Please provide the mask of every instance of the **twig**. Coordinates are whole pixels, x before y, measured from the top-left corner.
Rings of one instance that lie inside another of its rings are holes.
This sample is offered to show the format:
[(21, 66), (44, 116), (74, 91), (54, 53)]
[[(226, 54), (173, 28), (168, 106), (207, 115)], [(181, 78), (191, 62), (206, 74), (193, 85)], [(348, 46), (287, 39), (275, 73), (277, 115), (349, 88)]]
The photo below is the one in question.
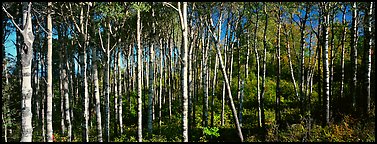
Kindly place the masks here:
[(44, 28), (40, 23), (37, 17), (36, 19), (38, 24), (42, 29), (45, 33), (48, 33), (48, 31), (44, 29)]
[(100, 28), (98, 28), (99, 36), (100, 40), (101, 48), (103, 51), (104, 52), (105, 52), (104, 45), (103, 47), (103, 42), (100, 30)]
[(163, 2), (163, 5), (165, 5), (169, 6), (179, 12), (179, 11), (176, 7), (171, 4), (167, 2)]
[(14, 20), (13, 16), (3, 7), (5, 6), (2, 6), (3, 11), (4, 11), (11, 20), (12, 22), (18, 30), (22, 33), (23, 33), (23, 31), (17, 24)]

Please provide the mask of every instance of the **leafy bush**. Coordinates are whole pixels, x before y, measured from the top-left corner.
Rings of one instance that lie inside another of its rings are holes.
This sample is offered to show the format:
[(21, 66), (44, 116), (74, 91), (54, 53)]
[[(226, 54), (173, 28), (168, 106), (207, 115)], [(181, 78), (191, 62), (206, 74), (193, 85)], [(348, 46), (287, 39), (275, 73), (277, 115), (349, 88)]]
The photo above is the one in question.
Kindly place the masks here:
[(216, 127), (204, 127), (202, 128), (203, 134), (203, 135), (204, 136), (200, 137), (200, 141), (202, 142), (206, 142), (209, 140), (207, 139), (213, 136), (216, 137), (216, 138), (220, 136), (219, 131), (218, 133), (219, 129)]

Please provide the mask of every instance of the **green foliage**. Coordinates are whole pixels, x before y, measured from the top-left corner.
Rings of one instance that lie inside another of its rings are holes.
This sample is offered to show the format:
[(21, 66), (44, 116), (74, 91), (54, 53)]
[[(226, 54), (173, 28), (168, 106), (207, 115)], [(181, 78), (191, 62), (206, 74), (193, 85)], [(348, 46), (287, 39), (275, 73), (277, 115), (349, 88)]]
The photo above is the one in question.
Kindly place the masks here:
[(204, 127), (203, 130), (203, 134), (207, 136), (212, 136), (219, 137), (220, 135), (218, 132), (219, 129), (216, 127)]
[(152, 7), (148, 4), (143, 2), (132, 2), (131, 6), (132, 8), (137, 10), (144, 11), (148, 12), (151, 8)]
[(202, 132), (203, 136), (199, 138), (201, 139), (198, 141), (203, 142), (208, 142), (208, 138), (216, 137), (216, 138), (220, 136), (219, 131), (218, 133), (219, 129), (216, 127), (202, 127), (201, 130), (202, 128)]

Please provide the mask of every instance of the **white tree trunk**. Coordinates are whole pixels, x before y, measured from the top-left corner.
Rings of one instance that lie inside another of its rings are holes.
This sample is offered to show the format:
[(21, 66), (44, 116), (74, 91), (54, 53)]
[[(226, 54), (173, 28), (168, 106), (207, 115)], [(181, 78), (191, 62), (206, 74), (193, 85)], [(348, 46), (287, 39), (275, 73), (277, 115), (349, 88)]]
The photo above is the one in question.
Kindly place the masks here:
[(97, 137), (99, 142), (101, 142), (103, 141), (102, 136), (102, 131), (101, 114), (101, 110), (100, 106), (101, 106), (100, 98), (99, 87), (98, 76), (97, 59), (97, 50), (95, 45), (92, 50), (93, 60), (92, 59), (93, 71), (94, 87), (95, 105), (96, 114), (97, 124)]
[(259, 79), (260, 73), (260, 63), (258, 51), (257, 46), (257, 36), (258, 24), (259, 16), (257, 12), (256, 14), (256, 20), (254, 32), (254, 50), (256, 59), (257, 67), (256, 65), (257, 77), (257, 102), (258, 106), (257, 107), (258, 111), (257, 109), (258, 117), (258, 126), (261, 127), (262, 127), (261, 118), (261, 110), (260, 93), (260, 83), (259, 85), (260, 81)]
[(137, 105), (138, 111), (137, 113), (138, 117), (138, 123), (137, 130), (138, 138), (138, 142), (142, 142), (142, 82), (141, 84), (142, 80), (142, 52), (140, 36), (141, 36), (140, 19), (140, 10), (137, 10), (137, 49), (138, 47), (137, 54), (137, 79), (138, 79), (137, 83), (138, 93), (137, 99), (138, 107)]
[[(63, 81), (63, 91), (65, 104), (65, 117), (68, 127), (68, 136), (67, 140), (69, 143), (72, 139), (72, 128), (70, 111), (70, 106), (69, 102), (70, 102), (69, 98), (68, 87), (68, 82), (67, 67), (66, 67), (63, 66), (62, 73)], [(66, 66), (69, 64), (67, 63), (66, 63)], [(67, 53), (63, 54), (66, 55), (66, 54)]]
[(121, 136), (123, 133), (123, 121), (122, 116), (123, 112), (122, 111), (123, 103), (122, 99), (123, 101), (122, 84), (122, 80), (121, 77), (122, 79), (121, 63), (120, 65), (121, 61), (121, 48), (118, 53), (117, 59), (118, 61), (117, 65), (118, 69), (118, 115), (119, 125), (119, 129)]
[(33, 134), (32, 122), (31, 101), (32, 97), (31, 76), (31, 69), (32, 53), (33, 49), (32, 48), (34, 40), (34, 36), (32, 31), (31, 10), (31, 3), (23, 2), (23, 24), (24, 28), (21, 32), (22, 35), (24, 40), (24, 45), (21, 51), (21, 55), (22, 77), (22, 101), (21, 106), (22, 112), (21, 110), (22, 120), (22, 131), (21, 142), (32, 142), (32, 132)]
[(367, 114), (370, 110), (370, 95), (371, 95), (370, 91), (371, 81), (370, 82), (371, 74), (371, 63), (372, 45), (373, 47), (372, 43), (374, 40), (370, 37), (373, 35), (372, 32), (372, 18), (373, 2), (368, 2), (367, 5), (367, 11), (365, 15), (365, 25), (364, 29), (365, 35), (365, 48), (364, 48), (366, 51), (364, 56), (365, 68), (365, 78), (364, 82), (365, 100), (365, 106), (364, 113)]
[[(182, 89), (183, 107), (183, 142), (188, 142), (188, 119), (187, 121), (188, 115), (188, 76), (187, 78), (188, 69), (187, 64), (188, 66), (188, 39), (187, 12), (187, 2), (183, 2), (183, 7), (181, 23), (182, 27), (183, 39), (183, 48), (181, 52), (182, 56), (182, 65), (181, 69), (182, 75), (181, 74), (182, 84)], [(178, 3), (179, 11), (180, 9), (180, 3)]]
[[(52, 90), (52, 26), (51, 13), (50, 11), (47, 15), (47, 26), (48, 32), (47, 41), (48, 45), (47, 56), (47, 110), (46, 114), (47, 126), (47, 140), (48, 142), (52, 142), (53, 141), (52, 134), (53, 136), (52, 121), (52, 95), (53, 97)], [(48, 5), (50, 7), (52, 6), (52, 2), (49, 2)]]

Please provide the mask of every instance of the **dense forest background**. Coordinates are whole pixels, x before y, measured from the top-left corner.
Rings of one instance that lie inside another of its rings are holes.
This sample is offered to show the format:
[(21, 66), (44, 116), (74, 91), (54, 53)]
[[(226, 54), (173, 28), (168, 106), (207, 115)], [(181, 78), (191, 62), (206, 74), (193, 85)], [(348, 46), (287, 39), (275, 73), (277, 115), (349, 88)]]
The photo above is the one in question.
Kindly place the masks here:
[(375, 142), (375, 2), (185, 2), (2, 2), (2, 142), (42, 142), (46, 141), (81, 142), (93, 141), (130, 142), (164, 142), (168, 141), (181, 142), (213, 142), (234, 141), (251, 142), (262, 141), (315, 142), (320, 141), (341, 142), (360, 141)]

